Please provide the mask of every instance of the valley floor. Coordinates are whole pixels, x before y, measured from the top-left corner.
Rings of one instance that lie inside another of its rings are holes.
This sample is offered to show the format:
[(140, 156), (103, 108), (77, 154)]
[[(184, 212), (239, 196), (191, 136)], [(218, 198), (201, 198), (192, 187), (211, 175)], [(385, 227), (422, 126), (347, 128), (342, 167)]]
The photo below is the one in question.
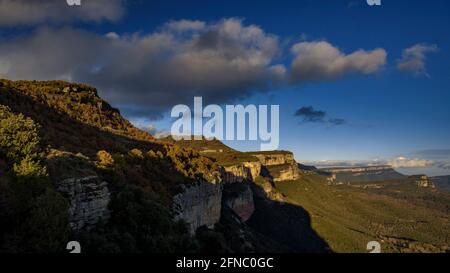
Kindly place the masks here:
[(404, 180), (398, 181), (373, 183), (357, 183), (345, 185), (328, 185), (325, 178), (315, 174), (304, 176), (296, 181), (276, 183), (277, 189), (286, 196), (291, 203), (302, 207), (310, 214), (312, 227), (329, 245), (334, 252), (366, 252), (367, 243), (371, 241), (377, 241), (381, 244), (382, 252), (448, 252), (450, 241), (450, 194), (430, 189), (418, 189), (414, 184)]

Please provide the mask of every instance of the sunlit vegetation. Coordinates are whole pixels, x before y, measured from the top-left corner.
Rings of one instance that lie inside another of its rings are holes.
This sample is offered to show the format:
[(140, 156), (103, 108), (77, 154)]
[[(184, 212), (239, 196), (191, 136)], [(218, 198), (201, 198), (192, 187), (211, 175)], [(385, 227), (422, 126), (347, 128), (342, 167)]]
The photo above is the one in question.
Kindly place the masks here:
[(39, 135), (39, 128), (32, 120), (21, 115), (12, 113), (8, 107), (0, 105), (0, 161), (4, 161), (0, 174), (0, 252), (59, 252), (67, 241), (69, 234), (67, 210), (67, 202), (60, 194), (55, 191), (50, 182), (46, 168), (43, 162), (45, 151)]
[(450, 242), (449, 231), (449, 207), (450, 195), (429, 189), (418, 189), (413, 180), (370, 182), (383, 186), (379, 188), (363, 187), (365, 183), (357, 183), (349, 185), (328, 185), (324, 177), (312, 174), (304, 176), (298, 180), (290, 182), (276, 182), (277, 189), (286, 196), (291, 203), (301, 206), (311, 215), (312, 226), (321, 237), (326, 240), (333, 250), (339, 252), (367, 252), (366, 246), (369, 241), (378, 241), (382, 244), (382, 252), (442, 252), (449, 251)]
[[(55, 81), (42, 82), (0, 80), (0, 252), (65, 252), (65, 246), (69, 239), (78, 239), (83, 243), (85, 252), (166, 252), (198, 250), (203, 245), (190, 237), (183, 222), (175, 223), (170, 212), (172, 196), (180, 191), (180, 184), (191, 183), (199, 180), (216, 181), (219, 175), (219, 167), (215, 161), (191, 149), (156, 141), (149, 134), (134, 127), (115, 109), (98, 97), (96, 89), (86, 85)], [(93, 229), (76, 232), (70, 230), (68, 220), (69, 200), (55, 190), (55, 185), (64, 179), (95, 175), (108, 182), (111, 198), (110, 206), (111, 219)]]
[(179, 146), (192, 149), (200, 153), (204, 156), (212, 159), (222, 166), (229, 166), (238, 164), (244, 162), (255, 162), (259, 160), (252, 155), (248, 153), (241, 152), (233, 149), (225, 145), (220, 141), (215, 139), (211, 140), (183, 140), (175, 141), (169, 137), (163, 140), (170, 143), (174, 143)]

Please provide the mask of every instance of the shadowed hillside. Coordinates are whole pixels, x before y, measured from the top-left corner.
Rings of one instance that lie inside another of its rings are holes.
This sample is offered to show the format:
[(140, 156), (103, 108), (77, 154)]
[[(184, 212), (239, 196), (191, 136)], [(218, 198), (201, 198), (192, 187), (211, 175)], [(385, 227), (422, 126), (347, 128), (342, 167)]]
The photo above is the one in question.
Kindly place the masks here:
[[(320, 248), (310, 244), (308, 234), (313, 234), (307, 215), (301, 208), (293, 208), (279, 217), (296, 218), (301, 230), (284, 230), (281, 226), (270, 228), (274, 222), (269, 218), (264, 219), (269, 230), (260, 232), (244, 221), (238, 213), (248, 204), (253, 206), (253, 194), (261, 185), (245, 186), (243, 192), (234, 193), (233, 184), (222, 186), (219, 181), (229, 179), (234, 182), (249, 183), (262, 171), (257, 157), (231, 149), (219, 142), (174, 142), (169, 140), (157, 141), (147, 133), (134, 127), (106, 102), (99, 98), (95, 89), (86, 85), (57, 81), (38, 82), (0, 80), (1, 129), (0, 133), (0, 252), (37, 252), (41, 253), (64, 252), (68, 240), (77, 240), (82, 244), (84, 252), (95, 253), (204, 252), (255, 252), (326, 251), (326, 244), (317, 236)], [(263, 187), (273, 192), (268, 197), (264, 194), (254, 198), (257, 212), (271, 209), (270, 217), (277, 215), (277, 207), (286, 207), (270, 199), (279, 195), (268, 181)], [(225, 176), (227, 166), (242, 163), (243, 178), (231, 173)], [(290, 231), (297, 240), (288, 241)], [(279, 231), (284, 233), (283, 237), (278, 236)], [(253, 210), (247, 210), (250, 216)]]

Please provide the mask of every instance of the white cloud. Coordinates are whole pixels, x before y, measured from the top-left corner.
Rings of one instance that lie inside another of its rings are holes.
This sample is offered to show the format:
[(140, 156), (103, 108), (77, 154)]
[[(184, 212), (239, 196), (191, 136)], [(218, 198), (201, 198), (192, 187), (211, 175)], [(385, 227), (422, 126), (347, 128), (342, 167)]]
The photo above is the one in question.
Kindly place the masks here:
[(433, 166), (434, 162), (430, 160), (423, 159), (419, 159), (415, 158), (416, 159), (411, 159), (403, 157), (397, 157), (389, 162), (389, 166), (390, 165), (395, 168), (422, 168), (429, 167)]
[(371, 51), (359, 50), (347, 55), (343, 53), (337, 48), (325, 41), (317, 42), (302, 42), (294, 45), (291, 50), (295, 57), (292, 63), (292, 79), (297, 82), (308, 81), (334, 80), (346, 74), (352, 73), (371, 74), (377, 72), (386, 62), (387, 52), (383, 49), (376, 49)]
[(67, 4), (65, 0), (0, 0), (0, 26), (5, 27), (32, 25), (44, 23), (64, 23), (76, 21), (90, 21), (94, 22), (109, 21), (115, 21), (120, 19), (123, 15), (125, 11), (123, 4), (123, 0), (82, 0), (82, 6), (72, 7)]
[[(113, 33), (102, 35), (72, 28), (42, 28), (27, 37), (0, 42), (0, 76), (12, 79), (67, 79), (91, 84), (99, 88), (100, 94), (106, 99), (117, 105), (127, 105), (140, 113), (153, 112), (181, 103), (191, 103), (194, 95), (202, 95), (207, 103), (219, 103), (247, 96), (254, 91), (264, 91), (269, 87), (270, 81), (279, 81), (284, 77), (285, 67), (273, 63), (279, 52), (278, 37), (265, 33), (260, 27), (253, 25), (244, 25), (241, 20), (232, 18), (209, 24), (204, 23), (204, 27), (197, 29), (195, 25), (203, 25), (199, 22), (181, 21), (176, 29), (165, 27), (156, 32), (144, 35), (140, 34), (120, 35)], [(177, 25), (176, 21), (171, 23), (172, 26)]]
[(110, 32), (106, 34), (105, 33), (105, 37), (112, 39), (119, 39), (120, 37), (120, 35), (115, 32)]
[(404, 49), (402, 54), (402, 58), (397, 62), (397, 67), (400, 71), (413, 73), (417, 75), (424, 75), (428, 76), (426, 69), (426, 54), (436, 52), (439, 50), (437, 45), (417, 44), (409, 48)]

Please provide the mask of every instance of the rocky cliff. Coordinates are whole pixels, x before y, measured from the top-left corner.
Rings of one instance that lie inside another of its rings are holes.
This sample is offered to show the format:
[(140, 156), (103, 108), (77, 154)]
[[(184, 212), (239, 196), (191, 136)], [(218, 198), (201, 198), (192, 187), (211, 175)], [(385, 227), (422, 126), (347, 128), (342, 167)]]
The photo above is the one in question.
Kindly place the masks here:
[(76, 231), (84, 229), (89, 229), (93, 227), (101, 220), (107, 220), (111, 214), (108, 209), (108, 205), (110, 200), (110, 193), (107, 187), (107, 183), (103, 181), (97, 176), (86, 176), (88, 177), (70, 178), (66, 179), (57, 183), (57, 190), (66, 195), (70, 201), (69, 216), (69, 220), (71, 228)]
[(261, 174), (261, 168), (262, 166), (260, 162), (247, 162), (239, 163), (235, 165), (223, 167), (222, 172), (222, 178), (225, 183), (231, 183), (247, 181), (252, 181)]
[(292, 181), (297, 179), (301, 176), (301, 172), (299, 168), (298, 168), (296, 164), (283, 164), (281, 165), (273, 165), (268, 167), (269, 172), (274, 182), (288, 181)]
[(269, 177), (275, 182), (286, 181), (290, 181), (295, 180), (299, 178), (302, 172), (299, 168), (295, 160), (292, 152), (286, 151), (273, 151), (269, 152), (254, 152), (248, 153), (255, 157), (260, 161), (263, 166), (263, 176)]
[(286, 151), (274, 151), (270, 152), (253, 152), (247, 153), (253, 156), (258, 158), (262, 165), (269, 166), (276, 165), (291, 164), (295, 163), (293, 153)]
[(419, 188), (432, 188), (434, 189), (436, 187), (434, 183), (430, 180), (428, 176), (424, 175), (416, 175), (408, 177), (412, 179), (413, 179)]
[(182, 192), (174, 196), (173, 201), (173, 209), (175, 213), (175, 220), (184, 220), (189, 226), (190, 233), (193, 235), (198, 228), (202, 226), (206, 226), (212, 228), (220, 219), (222, 200), (222, 189), (223, 185), (219, 184), (214, 184), (206, 182), (198, 182), (192, 185), (182, 186), (183, 190)]

